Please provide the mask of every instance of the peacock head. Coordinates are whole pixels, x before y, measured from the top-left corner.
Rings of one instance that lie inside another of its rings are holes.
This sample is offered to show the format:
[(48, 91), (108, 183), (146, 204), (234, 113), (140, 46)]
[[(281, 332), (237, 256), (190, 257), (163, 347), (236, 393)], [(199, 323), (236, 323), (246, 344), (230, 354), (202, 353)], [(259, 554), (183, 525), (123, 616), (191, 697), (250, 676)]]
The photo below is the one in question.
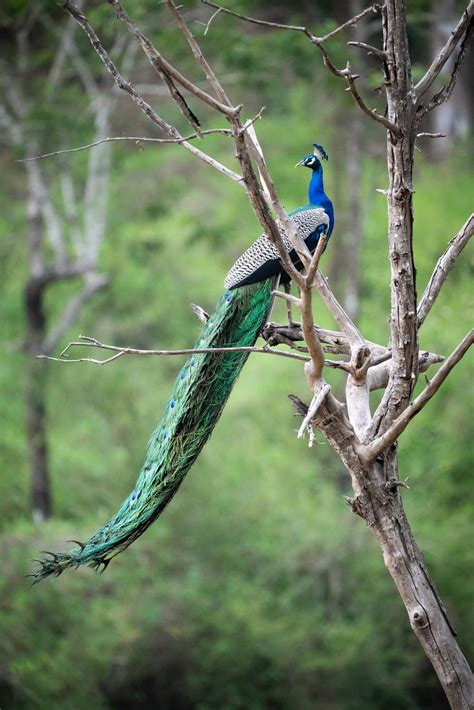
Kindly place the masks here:
[(326, 152), (322, 146), (318, 144), (313, 144), (314, 152), (303, 157), (303, 159), (297, 163), (296, 167), (301, 166), (307, 167), (313, 170), (318, 170), (321, 166), (321, 160), (328, 160), (328, 156)]

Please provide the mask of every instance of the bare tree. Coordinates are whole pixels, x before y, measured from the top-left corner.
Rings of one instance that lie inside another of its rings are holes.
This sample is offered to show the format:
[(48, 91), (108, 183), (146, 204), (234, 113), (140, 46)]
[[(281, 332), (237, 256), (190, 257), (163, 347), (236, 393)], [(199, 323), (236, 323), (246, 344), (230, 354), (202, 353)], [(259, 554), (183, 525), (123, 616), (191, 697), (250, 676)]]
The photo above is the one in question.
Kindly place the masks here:
[[(78, 185), (74, 178), (71, 164), (64, 160), (52, 179), (36, 160), (25, 159), (27, 236), (30, 271), (24, 290), (24, 303), (26, 326), (25, 348), (27, 356), (27, 372), (25, 397), (26, 413), (26, 429), (31, 471), (32, 517), (38, 522), (48, 518), (53, 510), (49, 471), (46, 405), (47, 362), (38, 359), (39, 354), (49, 354), (56, 348), (67, 329), (75, 322), (84, 304), (108, 284), (108, 277), (98, 272), (99, 255), (106, 228), (108, 186), (110, 169), (110, 144), (104, 143), (95, 151), (90, 153), (84, 185)], [(28, 156), (38, 154), (40, 147), (31, 112), (33, 102), (27, 87), (32, 67), (31, 37), (42, 26), (57, 42), (57, 49), (45, 79), (43, 90), (47, 99), (52, 100), (67, 80), (65, 74), (69, 64), (80, 80), (93, 110), (94, 140), (102, 140), (109, 132), (111, 110), (116, 98), (110, 90), (104, 92), (81, 56), (75, 40), (76, 24), (70, 17), (65, 27), (59, 26), (43, 12), (33, 8), (15, 32), (17, 63), (5, 66), (1, 82), (4, 90), (0, 105), (0, 124), (9, 143)], [(47, 291), (56, 284), (70, 278), (82, 282), (54, 322), (48, 317), (45, 304)], [(115, 50), (123, 53), (123, 41)], [(60, 201), (54, 198), (59, 187)]]
[[(404, 0), (385, 0), (383, 7), (371, 6), (321, 38), (305, 27), (285, 25), (247, 17), (207, 0), (202, 1), (214, 9), (212, 18), (225, 14), (265, 27), (301, 34), (319, 51), (328, 70), (343, 81), (362, 112), (386, 130), (388, 177), (388, 248), (391, 267), (390, 343), (386, 347), (366, 340), (333, 295), (317, 266), (326, 240), (322, 237), (314, 255), (309, 254), (283, 209), (257, 139), (252, 120), (242, 120), (242, 107), (233, 104), (205, 57), (173, 0), (165, 1), (209, 83), (209, 92), (195, 85), (164, 57), (126, 12), (118, 0), (107, 1), (141, 47), (197, 136), (204, 134), (180, 91), (184, 90), (221, 114), (229, 124), (241, 173), (229, 169), (186, 139), (145, 101), (142, 95), (120, 72), (84, 14), (72, 0), (63, 0), (63, 6), (84, 30), (115, 82), (165, 135), (165, 140), (175, 142), (245, 189), (264, 232), (276, 243), (283, 265), (299, 289), (298, 297), (276, 291), (276, 295), (292, 303), (300, 312), (302, 326), (269, 324), (263, 333), (271, 345), (305, 340), (305, 355), (287, 350), (286, 356), (305, 360), (304, 369), (312, 397), (309, 407), (293, 396), (294, 409), (303, 419), (298, 435), (311, 434), (315, 428), (322, 432), (350, 474), (355, 495), (347, 503), (370, 527), (381, 549), (385, 563), (405, 605), (412, 628), (434, 668), (452, 708), (472, 708), (474, 700), (473, 676), (457, 642), (445, 609), (413, 535), (403, 507), (397, 455), (397, 439), (417, 413), (421, 411), (474, 341), (473, 332), (468, 333), (447, 358), (419, 351), (418, 334), (450, 271), (474, 230), (474, 217), (469, 218), (438, 262), (421, 301), (417, 305), (413, 242), (412, 176), (415, 145), (423, 116), (450, 97), (471, 34), (474, 3), (470, 4), (420, 81), (412, 84)], [(371, 51), (383, 64), (386, 111), (377, 111), (369, 107), (359, 91), (358, 78), (349, 65), (339, 69), (333, 62), (326, 45), (330, 39), (368, 15), (382, 12), (383, 48), (375, 47), (360, 41), (351, 43), (363, 51)], [(102, 343), (93, 339), (82, 339), (71, 345), (93, 347), (111, 351), (113, 355), (102, 361), (91, 358), (76, 358), (103, 364), (130, 354), (172, 354), (176, 351), (144, 351)], [(314, 324), (311, 306), (313, 288), (319, 293), (340, 330), (327, 331)], [(324, 368), (328, 366), (342, 370), (346, 378), (346, 405), (336, 399), (324, 377)], [(304, 272), (298, 272), (290, 261), (280, 233), (283, 225), (304, 265)], [(413, 390), (419, 374), (441, 360), (442, 364), (421, 393), (413, 399)], [(433, 94), (435, 80), (459, 47), (448, 83)], [(370, 393), (377, 388), (385, 390), (378, 408), (371, 412)], [(339, 360), (326, 360), (325, 352), (349, 356)], [(267, 346), (253, 351), (278, 354)]]

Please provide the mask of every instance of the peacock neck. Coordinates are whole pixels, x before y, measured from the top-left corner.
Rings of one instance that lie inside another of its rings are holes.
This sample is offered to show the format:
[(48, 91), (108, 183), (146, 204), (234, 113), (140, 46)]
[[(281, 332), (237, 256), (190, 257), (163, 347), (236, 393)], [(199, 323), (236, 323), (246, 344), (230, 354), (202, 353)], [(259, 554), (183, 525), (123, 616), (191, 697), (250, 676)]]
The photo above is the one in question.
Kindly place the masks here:
[(309, 200), (310, 204), (319, 205), (324, 201), (328, 199), (324, 191), (323, 178), (323, 170), (321, 164), (317, 169), (312, 171), (312, 175), (311, 180), (309, 186)]
[(324, 191), (323, 178), (323, 170), (321, 164), (317, 168), (312, 171), (312, 175), (309, 186), (309, 204), (324, 208), (328, 215), (329, 219), (329, 226), (328, 237), (331, 234), (334, 226), (334, 212), (332, 203)]

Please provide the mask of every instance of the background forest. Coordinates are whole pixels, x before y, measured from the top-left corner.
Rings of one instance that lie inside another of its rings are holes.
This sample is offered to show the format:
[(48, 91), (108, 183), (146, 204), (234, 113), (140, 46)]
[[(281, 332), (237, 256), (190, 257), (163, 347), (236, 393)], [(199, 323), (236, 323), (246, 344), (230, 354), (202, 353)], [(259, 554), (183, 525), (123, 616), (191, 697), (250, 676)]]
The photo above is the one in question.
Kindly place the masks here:
[[(0, 708), (114, 709), (315, 708), (323, 710), (383, 710), (448, 707), (437, 679), (411, 631), (406, 614), (371, 534), (343, 502), (352, 489), (344, 470), (320, 437), (312, 450), (297, 438), (288, 393), (308, 398), (302, 367), (282, 358), (251, 356), (208, 445), (163, 517), (101, 576), (86, 568), (32, 587), (26, 577), (39, 550), (64, 549), (68, 538), (86, 539), (114, 512), (133, 486), (149, 438), (183, 358), (124, 358), (105, 367), (38, 361), (33, 355), (37, 344), (24, 303), (33, 271), (31, 164), (17, 162), (26, 156), (79, 146), (96, 140), (100, 97), (111, 96), (105, 135), (157, 136), (128, 99), (111, 90), (111, 81), (81, 31), (70, 29), (65, 13), (53, 3), (7, 0), (0, 10), (0, 194), (1, 315), (0, 546)], [(72, 238), (64, 243), (67, 256), (77, 247), (74, 235), (96, 224), (94, 273), (50, 282), (42, 294), (47, 337), (60, 325), (54, 355), (81, 332), (111, 343), (146, 348), (190, 348), (201, 328), (189, 305), (193, 301), (212, 311), (229, 266), (260, 232), (242, 191), (176, 146), (126, 142), (39, 160), (42, 202), (51, 208), (38, 216), (43, 261), (48, 266), (57, 255), (51, 225)], [(386, 187), (385, 130), (358, 115), (342, 83), (323, 70), (319, 55), (301, 36), (265, 30), (219, 15), (204, 36), (210, 9), (188, 0), (183, 11), (234, 101), (244, 103), (247, 118), (267, 107), (255, 126), (286, 209), (306, 203), (308, 173), (292, 168), (315, 141), (323, 144), (331, 159), (325, 167), (325, 186), (335, 205), (336, 227), (321, 267), (341, 300), (371, 340), (386, 343), (389, 300), (385, 197), (375, 190)], [(400, 440), (401, 471), (411, 487), (403, 493), (407, 513), (468, 657), (474, 652), (472, 549), (472, 498), (468, 481), (473, 465), (472, 410), (467, 399), (472, 385), (472, 358), (467, 357)], [(415, 182), (415, 251), (419, 288), (423, 289), (435, 262), (472, 209), (472, 72), (467, 61), (451, 102), (424, 129), (448, 133), (446, 140), (420, 139)], [(472, 319), (469, 257), (463, 254), (422, 332), (421, 347), (447, 355), (464, 334)], [(189, 130), (146, 61), (132, 51), (107, 2), (88, 2), (87, 14), (129, 68), (128, 75), (185, 135)], [(234, 8), (271, 20), (311, 25), (320, 35), (360, 10), (358, 1), (272, 2), (242, 0)], [(463, 8), (452, 0), (413, 0), (408, 4), (414, 72), (420, 72)], [(128, 7), (164, 54), (198, 80), (197, 70), (165, 7), (151, 0), (141, 0)], [(32, 502), (32, 471), (25, 422), (33, 393), (45, 401), (49, 503)], [(382, 76), (374, 59), (344, 45), (355, 34), (379, 45), (370, 19), (331, 45), (340, 64), (349, 56), (374, 107)], [(236, 167), (226, 136), (206, 136), (205, 144), (226, 166)], [(95, 152), (100, 177), (95, 195), (83, 191)], [(64, 305), (98, 278), (70, 320)], [(316, 298), (315, 321), (328, 328), (334, 325)], [(220, 126), (200, 109), (203, 128)], [(335, 390), (341, 382), (338, 371), (327, 374)], [(279, 304), (271, 319), (284, 321), (285, 309)]]

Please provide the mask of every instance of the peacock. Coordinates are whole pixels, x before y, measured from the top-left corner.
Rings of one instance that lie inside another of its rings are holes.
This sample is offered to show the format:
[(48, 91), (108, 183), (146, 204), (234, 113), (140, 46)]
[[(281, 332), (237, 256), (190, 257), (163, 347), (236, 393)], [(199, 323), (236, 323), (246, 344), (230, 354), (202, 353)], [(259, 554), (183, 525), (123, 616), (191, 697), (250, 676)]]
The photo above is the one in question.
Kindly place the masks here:
[[(179, 373), (161, 419), (150, 439), (145, 460), (134, 488), (114, 516), (84, 543), (77, 542), (77, 548), (61, 553), (45, 552), (46, 558), (39, 560), (39, 567), (33, 576), (35, 583), (50, 575), (58, 576), (66, 569), (87, 564), (93, 568), (105, 570), (112, 558), (124, 550), (147, 529), (163, 511), (178, 489), (214, 429), (234, 384), (248, 357), (248, 352), (196, 353), (189, 358)], [(219, 299), (214, 312), (207, 320), (196, 344), (196, 349), (235, 346), (253, 346), (267, 320), (273, 301), (273, 292), (280, 279), (288, 284), (289, 278), (284, 271), (277, 249), (267, 236), (261, 235), (234, 263), (224, 282), (225, 290)], [(310, 251), (314, 251), (322, 231), (330, 238), (334, 224), (333, 204), (324, 192), (322, 160), (329, 160), (322, 145), (314, 144), (314, 152), (303, 157), (297, 165), (309, 168), (312, 172), (309, 187), (309, 204), (288, 213)], [(283, 240), (292, 260), (298, 265), (297, 255), (287, 235), (282, 231)]]

